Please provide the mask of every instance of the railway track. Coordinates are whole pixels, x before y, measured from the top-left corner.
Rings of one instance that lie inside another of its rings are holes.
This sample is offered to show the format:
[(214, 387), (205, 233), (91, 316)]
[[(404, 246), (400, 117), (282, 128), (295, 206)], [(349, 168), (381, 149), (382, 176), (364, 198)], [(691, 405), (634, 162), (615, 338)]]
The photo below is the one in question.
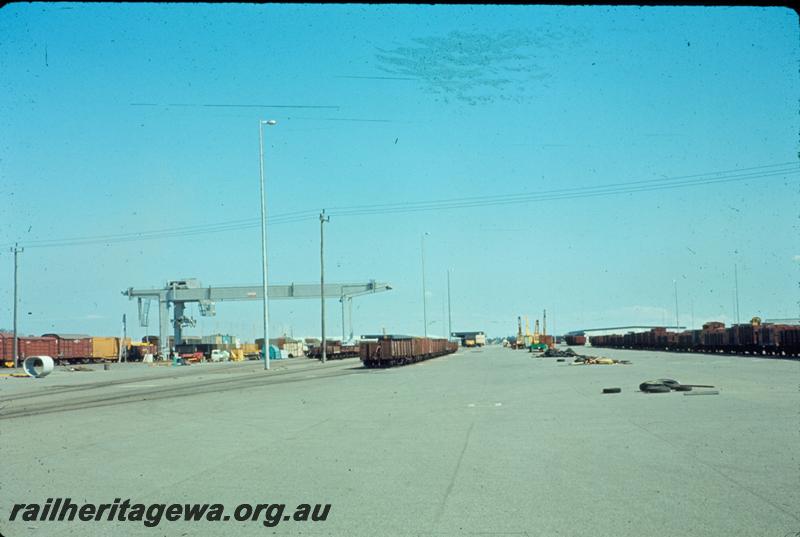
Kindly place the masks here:
[[(248, 368), (247, 365), (259, 365), (258, 370), (262, 369), (261, 362), (257, 364), (240, 364), (220, 365), (213, 368), (204, 368), (199, 371), (191, 369), (187, 371), (182, 368), (175, 369), (168, 366), (163, 366), (164, 372), (153, 372), (147, 375), (129, 378), (97, 381), (65, 386), (55, 386), (46, 388), (47, 394), (54, 395), (72, 392), (99, 389), (115, 386), (130, 385), (142, 382), (150, 382), (167, 379), (177, 379), (188, 378), (194, 375), (198, 377), (209, 375), (231, 374), (232, 371), (240, 370), (243, 375), (255, 370), (255, 368)], [(36, 387), (35, 389), (18, 393), (7, 397), (0, 397), (0, 405), (6, 402), (41, 396), (43, 392), (41, 387)], [(314, 367), (312, 362), (293, 364), (288, 367), (293, 370), (303, 367)], [(281, 369), (276, 368), (270, 374), (279, 374), (286, 366)]]
[[(227, 378), (218, 378), (198, 380), (190, 375), (178, 375), (181, 383), (173, 386), (137, 387), (136, 383), (161, 381), (176, 377), (176, 375), (163, 375), (94, 383), (86, 385), (66, 387), (57, 391), (46, 390), (25, 393), (0, 399), (0, 420), (8, 420), (33, 416), (148, 401), (187, 397), (204, 394), (323, 379), (357, 374), (365, 371), (353, 361), (345, 360), (330, 364), (315, 364), (261, 374), (251, 368)], [(105, 391), (101, 389), (113, 389), (120, 387), (129, 387), (135, 390), (123, 393)], [(203, 370), (203, 376), (212, 372)]]

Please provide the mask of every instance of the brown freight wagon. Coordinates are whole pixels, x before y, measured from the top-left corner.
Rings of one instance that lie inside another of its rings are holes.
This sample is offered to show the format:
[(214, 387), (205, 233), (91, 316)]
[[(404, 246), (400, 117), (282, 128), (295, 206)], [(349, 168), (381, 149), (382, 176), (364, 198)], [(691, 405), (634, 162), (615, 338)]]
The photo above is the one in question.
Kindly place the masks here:
[(727, 334), (725, 329), (719, 329), (707, 330), (703, 329), (702, 336), (703, 348), (705, 352), (713, 352), (711, 353), (725, 352), (728, 342)]
[(677, 342), (675, 345), (675, 350), (686, 352), (695, 352), (700, 349), (701, 343), (701, 330), (688, 330), (682, 332), (677, 335)]
[[(18, 336), (17, 340), (18, 352), (18, 359), (21, 360), (31, 356), (46, 356), (55, 357), (57, 353), (57, 342), (55, 338), (51, 337)], [(6, 367), (14, 367), (13, 358), (13, 333), (6, 333), (0, 333), (0, 351), (2, 364)]]
[(44, 334), (43, 337), (52, 337), (56, 339), (57, 343), (57, 353), (53, 357), (56, 362), (75, 362), (92, 360), (92, 339), (90, 336), (81, 334), (61, 334), (51, 333), (49, 334)]
[(457, 344), (452, 343), (445, 339), (437, 338), (423, 338), (407, 336), (382, 336), (376, 341), (362, 341), (360, 345), (359, 354), (362, 361), (366, 367), (388, 367), (409, 364), (457, 351)]
[(566, 335), (565, 340), (566, 344), (572, 346), (581, 346), (586, 344), (586, 337), (578, 335)]
[(660, 350), (666, 350), (674, 346), (677, 342), (677, 334), (673, 332), (668, 332), (664, 331), (666, 332), (654, 333), (655, 341), (655, 346)]
[(155, 344), (141, 343), (132, 343), (128, 349), (126, 360), (129, 361), (142, 361), (147, 354), (154, 356), (158, 353), (158, 348)]
[(0, 360), (4, 367), (12, 367), (16, 364), (13, 363), (13, 333), (0, 332)]
[(785, 325), (778, 325), (769, 323), (760, 325), (760, 339), (762, 348), (765, 353), (769, 355), (773, 355), (780, 354), (780, 332)]
[(786, 326), (781, 329), (779, 336), (780, 343), (779, 346), (781, 353), (788, 356), (796, 356), (800, 355), (800, 326)]
[(159, 337), (157, 336), (151, 335), (149, 336), (143, 336), (141, 340), (144, 343), (155, 345), (157, 348), (159, 345)]
[(40, 337), (29, 336), (27, 337), (19, 338), (18, 345), (19, 358), (26, 358), (30, 356), (45, 356), (56, 357), (58, 350), (56, 338), (46, 336)]
[(628, 332), (622, 336), (623, 340), (622, 343), (623, 348), (634, 348), (635, 335), (636, 334), (632, 332)]
[[(346, 357), (342, 347), (338, 341), (326, 341), (326, 359), (337, 359)], [(321, 342), (315, 346), (310, 346), (306, 357), (319, 359), (322, 355), (322, 347)], [(358, 351), (356, 350), (354, 355), (358, 355)]]

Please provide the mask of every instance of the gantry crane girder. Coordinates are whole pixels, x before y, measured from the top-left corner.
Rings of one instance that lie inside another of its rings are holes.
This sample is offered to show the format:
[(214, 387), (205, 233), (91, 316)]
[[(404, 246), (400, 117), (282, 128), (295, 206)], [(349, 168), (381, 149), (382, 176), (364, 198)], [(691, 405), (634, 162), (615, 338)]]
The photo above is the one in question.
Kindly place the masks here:
[[(199, 302), (202, 315), (215, 315), (214, 303), (221, 301), (263, 300), (263, 286), (201, 286), (198, 279), (172, 280), (164, 288), (137, 289), (129, 288), (121, 293), (131, 299), (135, 298), (147, 300), (157, 300), (159, 304), (159, 352), (166, 357), (170, 349), (167, 335), (169, 322), (168, 308), (173, 305), (173, 325), (175, 345), (181, 344), (182, 327), (186, 324), (192, 324), (184, 317), (185, 303)], [(318, 284), (305, 284), (269, 285), (267, 292), (269, 299), (301, 299), (338, 298), (342, 304), (342, 319), (344, 328), (345, 304), (351, 305), (352, 297), (388, 291), (393, 288), (388, 284), (371, 280), (364, 283), (327, 283), (323, 288)], [(140, 308), (140, 324), (146, 327), (146, 317)]]

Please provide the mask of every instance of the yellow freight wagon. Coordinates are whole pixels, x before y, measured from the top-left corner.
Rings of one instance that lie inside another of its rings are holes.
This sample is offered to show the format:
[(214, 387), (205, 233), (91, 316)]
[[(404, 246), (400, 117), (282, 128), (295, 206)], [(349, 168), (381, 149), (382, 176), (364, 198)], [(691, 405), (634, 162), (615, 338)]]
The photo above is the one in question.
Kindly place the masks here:
[[(92, 359), (105, 360), (117, 360), (119, 356), (119, 343), (121, 338), (113, 337), (92, 337)], [(123, 354), (125, 353), (130, 345), (130, 338), (125, 338), (123, 346)]]

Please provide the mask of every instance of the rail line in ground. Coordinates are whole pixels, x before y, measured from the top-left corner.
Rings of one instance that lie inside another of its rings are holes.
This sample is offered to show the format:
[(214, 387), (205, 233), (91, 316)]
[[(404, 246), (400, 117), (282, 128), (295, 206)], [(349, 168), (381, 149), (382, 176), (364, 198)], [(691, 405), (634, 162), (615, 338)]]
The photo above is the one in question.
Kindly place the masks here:
[[(65, 398), (57, 397), (65, 393), (41, 392), (35, 396), (26, 393), (24, 397), (10, 397), (0, 402), (0, 421), (26, 417), (139, 402), (159, 400), (258, 387), (316, 380), (356, 374), (366, 372), (362, 367), (356, 366), (351, 362), (339, 362), (334, 364), (319, 365), (315, 367), (304, 367), (261, 375), (254, 377), (252, 371), (232, 378), (216, 379), (184, 383), (177, 386), (161, 386), (153, 388), (145, 388), (128, 393), (94, 394)], [(131, 383), (129, 381), (110, 384), (106, 383), (104, 387), (112, 387)], [(26, 400), (20, 406), (13, 404), (20, 399)], [(144, 380), (160, 380), (151, 377)], [(171, 377), (159, 377), (163, 379)]]
[[(46, 388), (38, 387), (34, 390), (22, 392), (8, 397), (0, 398), (0, 404), (20, 399), (41, 397), (45, 388), (48, 395), (54, 395), (72, 392), (116, 386), (168, 379), (172, 378), (176, 379), (187, 378), (193, 375), (212, 375), (236, 373), (237, 368), (243, 373), (254, 371), (254, 369), (246, 368), (246, 365), (254, 365), (256, 364), (241, 364), (204, 369), (200, 371), (194, 370), (185, 371), (173, 369), (169, 366), (159, 366), (165, 369), (164, 373), (160, 372), (145, 376), (141, 376), (123, 379), (97, 381), (65, 386), (50, 387)], [(296, 370), (302, 370), (313, 368), (315, 363), (309, 360), (305, 363), (290, 364), (294, 367), (285, 367), (271, 371), (269, 375), (279, 375), (287, 369)]]

